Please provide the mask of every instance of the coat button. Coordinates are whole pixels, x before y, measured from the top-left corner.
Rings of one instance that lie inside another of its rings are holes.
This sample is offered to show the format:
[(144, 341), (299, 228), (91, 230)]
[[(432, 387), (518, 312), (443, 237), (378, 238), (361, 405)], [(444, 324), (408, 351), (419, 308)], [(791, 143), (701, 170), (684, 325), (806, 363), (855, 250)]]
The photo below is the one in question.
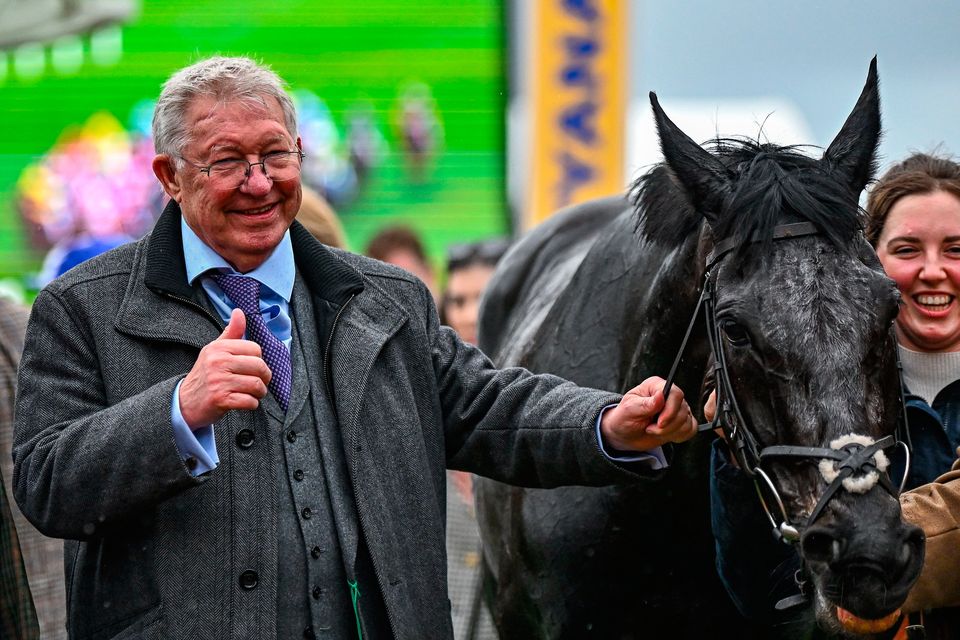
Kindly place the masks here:
[(185, 459), (184, 462), (188, 470), (192, 472), (197, 468), (198, 464), (198, 460), (192, 456)]
[(304, 478), (304, 472), (302, 469), (298, 469), (294, 471), (293, 475), (295, 480), (298, 481), (302, 481)]
[(315, 559), (319, 559), (321, 555), (322, 551), (320, 547), (318, 546), (314, 546), (311, 551), (311, 556)]
[(249, 429), (241, 429), (236, 436), (236, 442), (239, 447), (244, 449), (249, 448), (253, 444), (255, 437), (254, 432)]
[(306, 507), (302, 509), (302, 517), (305, 519), (310, 519), (312, 516), (312, 512), (310, 508)]
[(287, 440), (291, 443), (295, 442), (297, 438), (297, 434), (295, 430), (291, 430), (289, 431), (288, 431), (286, 436)]
[(315, 636), (313, 629), (310, 627), (308, 627), (304, 629), (303, 635), (306, 640), (314, 640)]
[(318, 586), (313, 588), (312, 592), (312, 596), (315, 600), (319, 600), (320, 599), (322, 594), (322, 589)]
[(246, 590), (252, 590), (258, 585), (258, 574), (250, 569), (240, 574), (239, 579), (239, 585)]

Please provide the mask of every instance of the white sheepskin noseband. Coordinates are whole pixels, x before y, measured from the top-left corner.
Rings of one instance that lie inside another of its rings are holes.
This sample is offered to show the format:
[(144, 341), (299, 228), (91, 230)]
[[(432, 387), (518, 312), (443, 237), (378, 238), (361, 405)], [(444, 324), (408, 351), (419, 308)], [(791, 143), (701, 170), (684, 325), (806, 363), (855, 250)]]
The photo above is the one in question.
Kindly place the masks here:
[[(889, 460), (883, 451), (879, 450), (873, 454), (876, 469), (861, 475), (852, 475), (841, 482), (843, 487), (847, 492), (863, 494), (867, 492), (879, 482), (879, 473), (885, 472), (889, 466)], [(830, 444), (831, 449), (839, 450), (850, 444), (858, 444), (867, 447), (875, 443), (874, 439), (870, 437), (856, 434), (847, 434), (834, 440)], [(834, 481), (838, 477), (839, 472), (836, 466), (839, 461), (828, 459), (824, 459), (819, 462), (819, 471), (828, 484)]]

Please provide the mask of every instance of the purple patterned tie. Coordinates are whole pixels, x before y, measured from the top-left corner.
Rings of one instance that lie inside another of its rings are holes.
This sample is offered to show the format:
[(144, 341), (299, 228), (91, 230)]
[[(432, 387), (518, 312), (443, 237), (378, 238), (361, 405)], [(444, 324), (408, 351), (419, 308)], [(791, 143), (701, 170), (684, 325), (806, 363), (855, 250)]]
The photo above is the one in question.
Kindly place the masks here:
[(261, 346), (263, 359), (273, 373), (268, 388), (286, 413), (291, 390), (292, 376), (290, 355), (284, 344), (270, 331), (262, 317), (259, 306), (260, 298), (260, 282), (252, 278), (237, 275), (213, 274), (212, 277), (235, 305), (242, 310), (247, 319), (246, 332), (247, 336)]

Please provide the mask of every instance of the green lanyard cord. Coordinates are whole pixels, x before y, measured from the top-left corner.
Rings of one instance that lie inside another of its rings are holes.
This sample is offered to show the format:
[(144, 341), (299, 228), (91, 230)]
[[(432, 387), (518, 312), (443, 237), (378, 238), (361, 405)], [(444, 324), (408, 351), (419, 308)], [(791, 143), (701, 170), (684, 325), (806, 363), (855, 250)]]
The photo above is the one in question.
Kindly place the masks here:
[(350, 588), (351, 598), (357, 626), (358, 640), (362, 640), (363, 638), (358, 607), (358, 602), (360, 595), (358, 585), (358, 581), (347, 581)]

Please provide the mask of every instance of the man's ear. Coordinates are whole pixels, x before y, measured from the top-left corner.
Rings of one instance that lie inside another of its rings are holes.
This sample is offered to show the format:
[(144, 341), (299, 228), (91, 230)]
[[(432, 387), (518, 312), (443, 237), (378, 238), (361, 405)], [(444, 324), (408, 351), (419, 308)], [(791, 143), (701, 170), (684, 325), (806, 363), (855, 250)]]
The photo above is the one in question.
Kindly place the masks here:
[(170, 198), (179, 203), (182, 191), (180, 183), (180, 177), (177, 173), (174, 167), (172, 158), (166, 154), (159, 154), (154, 157), (152, 164), (153, 171), (160, 182), (164, 190)]

